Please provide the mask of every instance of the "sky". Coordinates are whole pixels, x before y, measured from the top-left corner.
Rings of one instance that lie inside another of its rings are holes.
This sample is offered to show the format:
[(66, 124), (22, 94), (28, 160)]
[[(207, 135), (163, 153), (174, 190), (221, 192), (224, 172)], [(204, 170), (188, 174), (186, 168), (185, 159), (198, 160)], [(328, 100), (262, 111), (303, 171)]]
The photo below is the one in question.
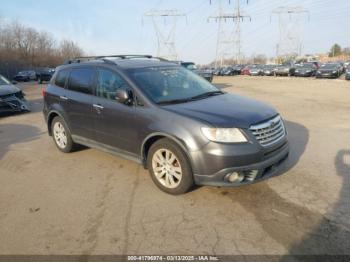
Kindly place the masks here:
[[(25, 25), (49, 32), (57, 39), (68, 39), (72, 40), (82, 47), (87, 54), (94, 55), (121, 54), (147, 54), (156, 55), (157, 49), (157, 39), (151, 18), (143, 16), (146, 12), (152, 9), (176, 9), (187, 15), (178, 18), (175, 33), (175, 42), (179, 60), (194, 61), (200, 64), (209, 63), (215, 59), (218, 30), (218, 24), (213, 20), (208, 21), (208, 17), (217, 14), (219, 0), (112, 0), (1, 0), (0, 11), (1, 22), (17, 20)], [(309, 15), (305, 14), (298, 17), (300, 36), (302, 40), (302, 53), (307, 54), (328, 52), (332, 44), (337, 43), (344, 47), (350, 47), (350, 0), (241, 0), (241, 7), (243, 12), (251, 17), (251, 21), (248, 19), (241, 23), (241, 39), (242, 53), (246, 56), (261, 54), (272, 56), (276, 53), (276, 45), (279, 39), (279, 21), (278, 16), (272, 15), (272, 11), (279, 6), (300, 6), (309, 11)], [(223, 9), (227, 14), (234, 11), (234, 0), (221, 0)], [(171, 20), (163, 19), (157, 23), (162, 29), (167, 30), (171, 24)], [(233, 22), (225, 22), (223, 28), (233, 28)]]

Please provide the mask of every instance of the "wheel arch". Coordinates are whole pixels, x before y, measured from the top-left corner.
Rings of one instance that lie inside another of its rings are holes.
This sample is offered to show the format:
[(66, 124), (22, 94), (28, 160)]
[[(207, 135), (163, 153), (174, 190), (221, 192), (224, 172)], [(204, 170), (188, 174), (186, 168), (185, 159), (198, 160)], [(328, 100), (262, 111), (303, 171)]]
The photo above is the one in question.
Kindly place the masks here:
[(160, 139), (166, 138), (172, 141), (178, 145), (184, 152), (190, 162), (192, 168), (192, 159), (184, 142), (177, 138), (177, 137), (170, 135), (166, 133), (158, 132), (149, 135), (143, 140), (141, 148), (141, 155), (142, 163), (145, 168), (147, 168), (147, 161), (148, 153), (150, 148), (154, 143)]
[(51, 127), (53, 119), (58, 116), (59, 117), (63, 120), (67, 127), (70, 132), (70, 129), (61, 113), (55, 110), (52, 110), (48, 115), (47, 119), (47, 123), (48, 133), (51, 137), (52, 136), (52, 132)]

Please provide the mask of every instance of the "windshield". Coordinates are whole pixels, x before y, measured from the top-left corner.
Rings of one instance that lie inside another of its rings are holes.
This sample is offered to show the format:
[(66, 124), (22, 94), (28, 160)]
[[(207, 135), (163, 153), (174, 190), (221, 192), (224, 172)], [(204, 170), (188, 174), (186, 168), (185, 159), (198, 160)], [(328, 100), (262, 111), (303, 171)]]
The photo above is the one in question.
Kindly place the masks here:
[(192, 98), (198, 96), (211, 92), (219, 92), (221, 91), (212, 85), (206, 80), (194, 73), (182, 67), (162, 67), (160, 68), (146, 68), (142, 70), (132, 70), (130, 75), (146, 96), (156, 103), (162, 103), (174, 101), (183, 102)]
[(4, 77), (0, 75), (0, 85), (10, 85), (11, 83)]
[(321, 66), (321, 68), (328, 69), (332, 69), (337, 67), (337, 64), (325, 64)]
[(297, 65), (297, 68), (302, 68), (313, 69), (315, 67), (314, 64), (303, 64), (301, 65)]

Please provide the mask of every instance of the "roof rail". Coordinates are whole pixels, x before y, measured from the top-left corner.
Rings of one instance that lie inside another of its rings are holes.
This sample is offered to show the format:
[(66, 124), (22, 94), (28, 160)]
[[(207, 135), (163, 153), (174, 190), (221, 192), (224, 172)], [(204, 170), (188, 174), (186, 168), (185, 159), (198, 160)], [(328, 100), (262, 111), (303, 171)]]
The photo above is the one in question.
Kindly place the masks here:
[(169, 61), (165, 59), (158, 57), (154, 57), (151, 55), (134, 55), (130, 54), (128, 55), (115, 55), (95, 56), (88, 56), (76, 57), (72, 59), (66, 61), (65, 64), (80, 63), (86, 61), (97, 60), (101, 60), (107, 63), (116, 64), (116, 63), (112, 61), (109, 58), (129, 59), (138, 58), (157, 59), (161, 61)]

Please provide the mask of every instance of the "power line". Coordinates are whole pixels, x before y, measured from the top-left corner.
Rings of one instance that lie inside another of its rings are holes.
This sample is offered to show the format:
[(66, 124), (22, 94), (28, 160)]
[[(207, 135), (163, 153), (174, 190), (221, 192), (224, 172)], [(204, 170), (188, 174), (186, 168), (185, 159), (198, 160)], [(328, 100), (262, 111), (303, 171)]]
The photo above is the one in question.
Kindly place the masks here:
[(301, 35), (301, 26), (300, 19), (301, 15), (307, 14), (309, 18), (309, 11), (299, 6), (280, 6), (272, 11), (272, 15), (278, 16), (279, 30), (279, 41), (276, 47), (276, 58), (286, 57), (285, 58), (293, 56), (301, 55), (302, 44)]
[[(228, 13), (224, 12), (222, 5), (222, 1), (219, 0), (219, 7), (216, 15), (208, 17), (208, 21), (213, 20), (218, 23), (218, 32), (216, 48), (215, 63), (215, 67), (216, 69), (219, 63), (222, 67), (225, 60), (234, 58), (237, 63), (240, 63), (242, 57), (241, 50), (241, 23), (246, 19), (252, 20), (250, 16), (244, 14), (241, 9), (240, 2), (242, 0), (235, 0), (235, 5), (233, 13)], [(234, 27), (228, 30), (224, 28), (224, 23), (233, 21)], [(231, 0), (228, 0), (229, 4), (231, 4)]]
[[(176, 48), (175, 41), (176, 26), (178, 18), (182, 17), (186, 17), (186, 14), (181, 12), (176, 9), (164, 10), (160, 10), (152, 9), (143, 15), (151, 18), (153, 23), (154, 29), (156, 33), (157, 39), (157, 56), (166, 58), (172, 60), (177, 60), (178, 56)], [(163, 21), (163, 27), (161, 24)]]

